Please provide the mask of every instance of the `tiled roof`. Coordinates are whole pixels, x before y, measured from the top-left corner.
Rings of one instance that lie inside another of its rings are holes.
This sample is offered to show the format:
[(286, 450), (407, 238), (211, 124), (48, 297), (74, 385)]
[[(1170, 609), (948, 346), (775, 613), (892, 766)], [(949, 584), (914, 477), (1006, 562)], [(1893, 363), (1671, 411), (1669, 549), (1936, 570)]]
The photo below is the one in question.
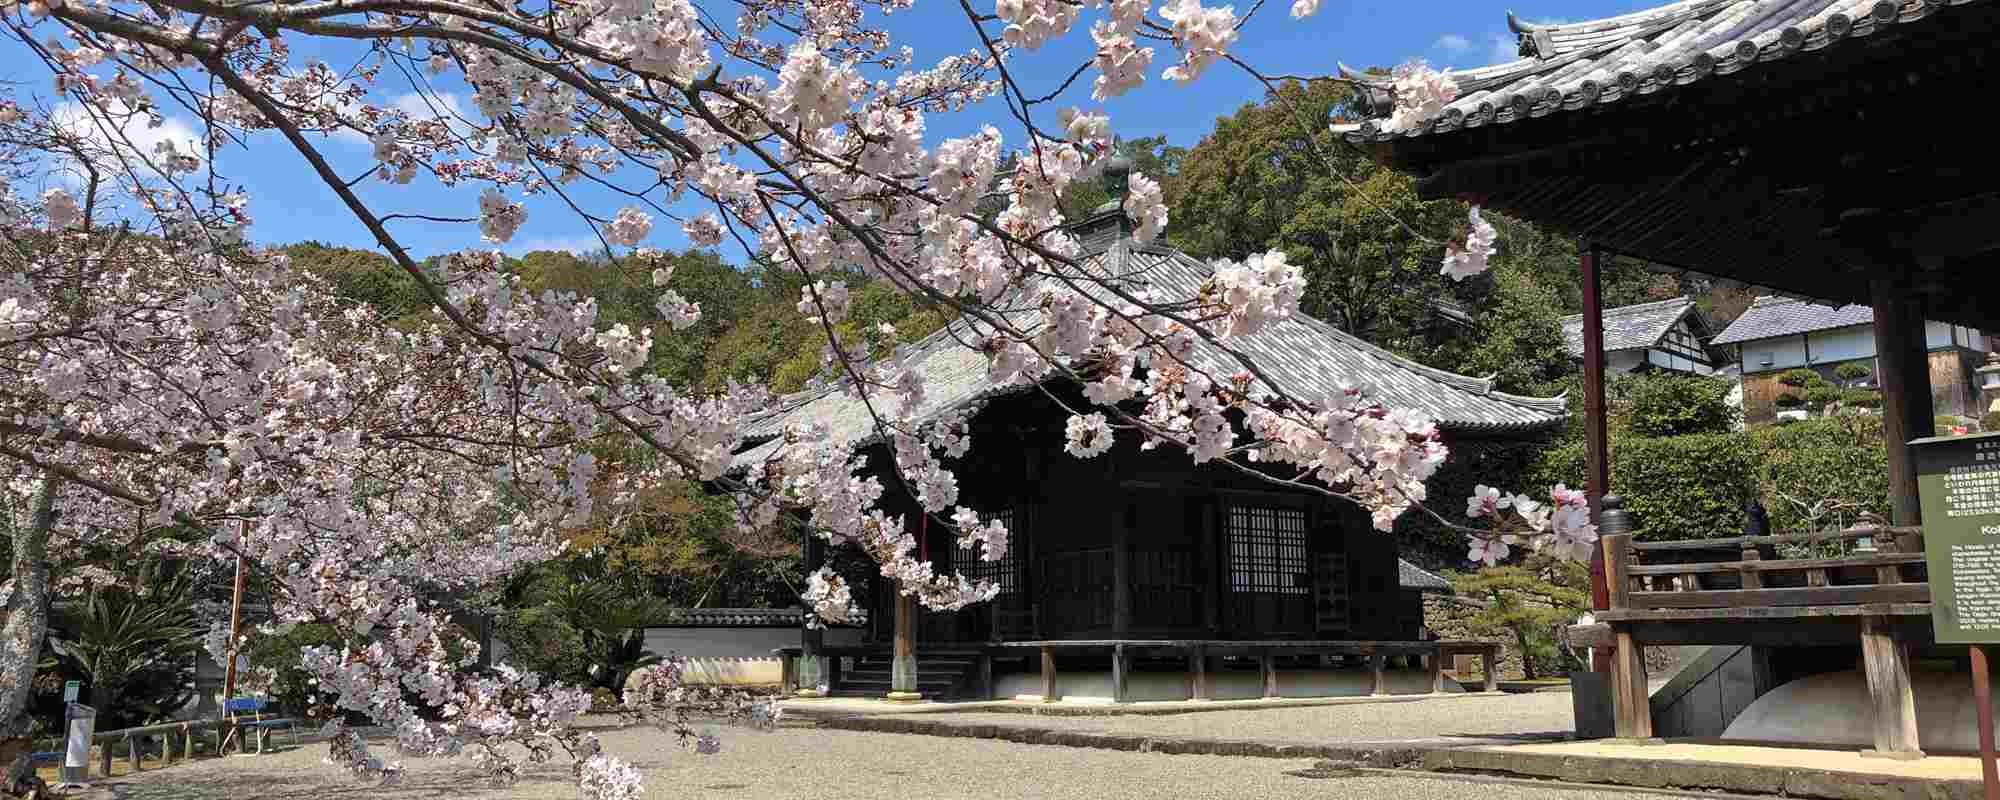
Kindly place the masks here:
[[(1408, 131), (1387, 131), (1380, 120), (1336, 127), (1353, 142), (1382, 141), (1516, 121), (1617, 102), (1811, 52), (1930, 16), (1943, 8), (1979, 0), (1688, 0), (1611, 18), (1569, 24), (1533, 25), (1509, 15), (1509, 26), (1519, 35), (1523, 59), (1450, 73), (1459, 86), (1459, 98)], [(1358, 76), (1377, 87), (1377, 110), (1385, 113), (1381, 90), (1387, 87), (1379, 77)]]
[[(1694, 302), (1685, 296), (1671, 299), (1603, 310), (1603, 335), (1605, 352), (1650, 348), (1658, 344), (1671, 328), (1694, 308)], [(1562, 330), (1567, 348), (1574, 357), (1582, 357), (1584, 352), (1583, 331), (1583, 316), (1579, 314), (1563, 317)]]
[(1871, 307), (1857, 304), (1835, 307), (1807, 302), (1789, 297), (1761, 296), (1740, 316), (1712, 341), (1715, 346), (1787, 336), (1822, 330), (1872, 324), (1873, 314)]
[[(1393, 408), (1410, 408), (1428, 414), (1449, 430), (1533, 430), (1557, 424), (1567, 412), (1564, 399), (1522, 397), (1495, 391), (1490, 381), (1428, 367), (1381, 349), (1301, 313), (1230, 344), (1290, 396), (1311, 401), (1338, 394), (1341, 381), (1367, 387), (1373, 396)], [(985, 327), (962, 318), (912, 346), (899, 359), (925, 376), (926, 402), (916, 415), (921, 421), (1026, 387), (996, 385), (988, 376), (985, 356), (970, 347)], [(740, 467), (764, 460), (781, 445), (776, 436), (791, 424), (824, 424), (837, 442), (862, 443), (875, 438), (873, 417), (863, 402), (835, 388), (824, 387), (784, 398), (774, 413), (743, 426), (746, 439), (771, 439), (737, 454), (735, 464)], [(1203, 263), (1169, 248), (1135, 245), (1130, 239), (1117, 239), (1084, 257), (1089, 267), (1165, 293), (1169, 300), (1194, 298), (1212, 271)], [(1189, 362), (1217, 376), (1241, 371), (1242, 365), (1211, 344), (1201, 343)], [(1033, 308), (1017, 295), (1000, 303), (1017, 327), (1032, 330)], [(878, 410), (884, 417), (894, 412), (895, 397), (877, 396)]]
[[(797, 606), (784, 609), (716, 608), (676, 609), (649, 623), (646, 627), (797, 627), (803, 624), (803, 610)], [(866, 609), (854, 608), (844, 625), (866, 625)]]
[(1401, 589), (1414, 589), (1426, 592), (1450, 592), (1451, 587), (1448, 581), (1440, 576), (1422, 569), (1408, 561), (1398, 559), (1399, 583)]

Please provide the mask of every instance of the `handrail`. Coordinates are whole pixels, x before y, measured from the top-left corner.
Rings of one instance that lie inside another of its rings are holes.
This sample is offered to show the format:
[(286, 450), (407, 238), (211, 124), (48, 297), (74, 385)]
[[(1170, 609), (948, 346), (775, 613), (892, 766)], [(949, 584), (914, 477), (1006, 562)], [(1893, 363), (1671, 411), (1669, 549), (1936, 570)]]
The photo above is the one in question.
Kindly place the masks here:
[(1642, 552), (1692, 550), (1722, 550), (1769, 544), (1805, 543), (1820, 543), (1868, 538), (1881, 539), (1892, 539), (1897, 536), (1921, 534), (1922, 530), (1920, 526), (1858, 526), (1832, 532), (1813, 532), (1709, 539), (1636, 542), (1630, 547)]

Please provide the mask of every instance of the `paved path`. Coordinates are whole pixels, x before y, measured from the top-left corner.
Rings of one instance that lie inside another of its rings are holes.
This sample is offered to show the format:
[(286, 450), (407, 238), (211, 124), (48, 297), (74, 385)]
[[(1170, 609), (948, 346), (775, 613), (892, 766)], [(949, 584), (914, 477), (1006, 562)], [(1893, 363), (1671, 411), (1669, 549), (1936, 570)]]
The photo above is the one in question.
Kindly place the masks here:
[[(725, 752), (708, 758), (682, 752), (649, 730), (629, 729), (603, 732), (607, 748), (639, 763), (647, 774), (648, 798), (774, 800), (911, 799), (1081, 798), (1111, 800), (1169, 797), (1189, 799), (1288, 798), (1543, 800), (1607, 800), (1661, 795), (1516, 783), (1497, 783), (1375, 773), (1316, 770), (1311, 761), (1142, 753), (1013, 744), (993, 741), (831, 731), (789, 726), (768, 734), (724, 730)], [(538, 765), (513, 787), (493, 788), (479, 784), (469, 764), (452, 760), (410, 760), (406, 779), (394, 787), (360, 785), (320, 762), (325, 745), (309, 745), (271, 756), (218, 758), (116, 780), (83, 795), (91, 800), (215, 800), (223, 798), (420, 800), (574, 798), (566, 765)]]
[(1561, 693), (1450, 695), (1401, 701), (1161, 715), (1063, 716), (1004, 713), (940, 713), (923, 715), (924, 720), (1035, 726), (1056, 729), (1141, 735), (1243, 739), (1311, 740), (1328, 743), (1504, 736), (1526, 734), (1563, 734), (1573, 729), (1572, 695)]

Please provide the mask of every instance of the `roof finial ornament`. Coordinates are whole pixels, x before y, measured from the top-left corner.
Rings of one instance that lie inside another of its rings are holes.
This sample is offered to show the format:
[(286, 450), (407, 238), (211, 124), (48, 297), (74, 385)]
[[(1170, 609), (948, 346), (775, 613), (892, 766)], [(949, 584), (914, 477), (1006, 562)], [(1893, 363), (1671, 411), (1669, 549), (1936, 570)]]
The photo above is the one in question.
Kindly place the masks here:
[(1102, 172), (1105, 190), (1110, 196), (1112, 201), (1122, 204), (1129, 191), (1130, 175), (1134, 166), (1133, 161), (1122, 153), (1114, 149), (1114, 153), (1105, 162)]
[(1336, 62), (1339, 76), (1348, 81), (1354, 87), (1360, 106), (1360, 115), (1367, 118), (1387, 117), (1392, 113), (1394, 105), (1394, 93), (1387, 78), (1378, 74), (1374, 75), (1355, 70), (1341, 62)]
[(1510, 10), (1507, 13), (1508, 28), (1518, 36), (1518, 55), (1524, 58), (1544, 58), (1554, 55), (1553, 41), (1546, 25), (1527, 22)]

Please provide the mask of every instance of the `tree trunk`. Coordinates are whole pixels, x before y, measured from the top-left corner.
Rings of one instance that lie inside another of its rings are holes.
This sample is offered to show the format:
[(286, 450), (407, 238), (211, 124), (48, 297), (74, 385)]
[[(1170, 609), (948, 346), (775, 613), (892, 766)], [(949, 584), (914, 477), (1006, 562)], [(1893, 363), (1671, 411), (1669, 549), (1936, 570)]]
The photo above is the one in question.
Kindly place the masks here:
[(1525, 625), (1516, 625), (1514, 631), (1522, 660), (1524, 680), (1535, 680), (1537, 676), (1529, 650), (1528, 639)]
[(27, 711), (32, 698), (32, 686), (50, 616), (50, 580), (46, 549), (47, 538), (56, 518), (54, 500), (62, 479), (46, 475), (34, 501), (34, 511), (29, 530), (13, 539), (13, 590), (6, 598), (4, 630), (0, 632), (0, 762), (7, 765), (6, 779), (0, 789), (19, 794), (34, 790), (36, 782), (32, 766), (32, 719)]

